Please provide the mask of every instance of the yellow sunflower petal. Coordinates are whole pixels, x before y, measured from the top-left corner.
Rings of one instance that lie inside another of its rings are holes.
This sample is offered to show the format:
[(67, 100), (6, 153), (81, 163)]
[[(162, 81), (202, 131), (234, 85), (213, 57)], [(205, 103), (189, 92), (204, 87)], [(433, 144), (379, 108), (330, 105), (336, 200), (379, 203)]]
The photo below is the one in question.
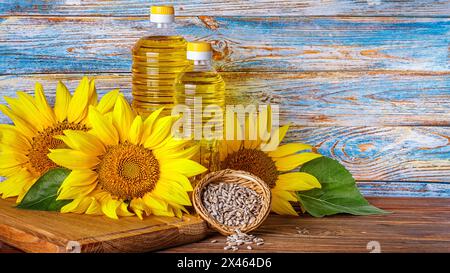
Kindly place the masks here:
[(78, 123), (84, 119), (88, 105), (89, 100), (90, 96), (89, 91), (90, 86), (89, 85), (89, 80), (87, 77), (83, 77), (75, 91), (73, 96), (69, 104), (68, 110), (67, 114), (69, 114), (67, 118), (69, 122)]
[(179, 209), (175, 207), (172, 207), (171, 205), (172, 210), (174, 211), (175, 217), (180, 218), (182, 217), (182, 211)]
[(289, 125), (285, 125), (276, 129), (271, 135), (269, 142), (265, 143), (261, 148), (262, 151), (273, 151), (277, 148), (284, 138), (289, 128)]
[(6, 168), (0, 168), (0, 176), (9, 177), (13, 175), (18, 172), (19, 172), (23, 169), (22, 165), (17, 165), (12, 167)]
[(0, 152), (0, 168), (5, 168), (3, 169), (14, 167), (25, 163), (28, 162), (28, 157), (23, 154), (15, 152), (2, 152), (4, 151)]
[(296, 197), (292, 195), (289, 191), (277, 189), (272, 189), (272, 191), (271, 191), (273, 196), (276, 196), (284, 200), (289, 201), (296, 202), (298, 201)]
[(61, 208), (60, 212), (63, 213), (69, 213), (74, 211), (78, 206), (81, 203), (82, 199), (83, 198), (78, 198), (71, 201), (71, 202)]
[(280, 158), (275, 158), (275, 164), (277, 168), (277, 170), (282, 171), (288, 171), (293, 170), (293, 169), (314, 159), (321, 157), (322, 155), (314, 153), (308, 152), (304, 152), (306, 153), (302, 153), (289, 156)]
[(157, 216), (163, 216), (170, 217), (174, 217), (175, 215), (172, 208), (170, 207), (169, 206), (167, 210), (152, 210), (152, 213)]
[(129, 133), (129, 139), (130, 143), (137, 145), (140, 144), (142, 135), (143, 127), (143, 122), (142, 117), (138, 115), (135, 118), (131, 125)]
[(57, 85), (55, 102), (54, 111), (58, 122), (62, 122), (67, 119), (67, 114), (69, 106), (71, 99), (71, 95), (69, 91), (65, 85), (60, 81), (59, 81)]
[(118, 88), (105, 94), (100, 101), (97, 106), (97, 110), (101, 113), (103, 114), (108, 112), (112, 110), (120, 93)]
[(131, 210), (142, 220), (143, 220), (143, 212), (145, 211), (146, 207), (144, 201), (141, 199), (143, 198), (133, 198), (135, 199), (131, 200), (130, 205)]
[(118, 219), (117, 212), (116, 212), (121, 203), (121, 201), (112, 199), (113, 198), (108, 198), (102, 201), (101, 207), (104, 214), (108, 217), (114, 219)]
[(293, 208), (291, 204), (287, 201), (277, 196), (274, 196), (272, 199), (272, 208), (271, 206), (272, 211), (278, 214), (283, 215), (293, 215), (298, 216), (298, 214)]
[(28, 123), (11, 111), (11, 109), (4, 105), (0, 104), (0, 111), (4, 114), (10, 118), (15, 125), (17, 130), (25, 136), (26, 136), (28, 140), (30, 140), (35, 136), (37, 132), (35, 127), (34, 127)]
[(65, 130), (64, 133), (67, 138), (56, 137), (61, 139), (65, 142), (67, 141), (70, 143), (66, 143), (73, 149), (77, 150), (82, 151), (88, 154), (99, 155), (104, 153), (106, 149), (102, 142), (98, 138), (92, 134), (88, 132), (68, 130)]
[(76, 208), (72, 210), (73, 213), (84, 214), (90, 206), (93, 201), (91, 197), (88, 197), (84, 196), (78, 199), (81, 199), (81, 201)]
[(174, 136), (169, 135), (168, 137), (159, 144), (153, 147), (153, 149), (164, 150), (168, 151), (171, 150), (178, 150), (183, 148), (189, 145), (193, 145), (193, 141), (189, 139), (179, 139), (172, 137)]
[(60, 166), (65, 167), (69, 169), (89, 169), (94, 167), (101, 161), (95, 156), (86, 154), (80, 151), (73, 150), (69, 149), (53, 149), (48, 156), (51, 160)]
[(36, 83), (35, 90), (35, 98), (36, 106), (39, 110), (40, 113), (52, 124), (56, 122), (55, 115), (52, 108), (49, 105), (45, 96), (43, 88), (41, 84), (40, 83)]
[(161, 112), (163, 111), (164, 107), (162, 107), (157, 110), (152, 112), (145, 120), (143, 126), (144, 126), (143, 131), (142, 140), (141, 144), (144, 144), (145, 140), (149, 137), (153, 130), (153, 126), (158, 118)]
[(178, 117), (169, 116), (158, 119), (155, 123), (154, 126), (150, 135), (146, 140), (145, 138), (144, 147), (152, 149), (153, 148), (159, 144), (164, 140), (165, 140), (171, 131), (174, 120), (178, 118)]
[(93, 183), (89, 185), (78, 186), (74, 186), (61, 188), (61, 189), (58, 195), (57, 200), (64, 200), (80, 198), (87, 195), (93, 191), (97, 186), (97, 183)]
[(90, 170), (85, 169), (87, 170), (72, 170), (71, 172), (65, 179), (61, 185), (59, 191), (63, 188), (68, 188), (75, 187), (88, 186), (97, 181), (97, 176), (98, 178), (97, 172)]
[(155, 156), (159, 159), (169, 159), (184, 158), (189, 159), (196, 155), (199, 151), (200, 146), (196, 145), (186, 149), (180, 150), (161, 150), (159, 149), (153, 150)]
[[(41, 114), (34, 104), (35, 103), (26, 103), (29, 101), (18, 99), (14, 99), (5, 97), (5, 101), (8, 103), (11, 110), (14, 113), (25, 121), (29, 121), (33, 120), (34, 122), (28, 124), (37, 130), (41, 130), (50, 125), (50, 124)], [(29, 96), (28, 94), (25, 95)], [(17, 93), (20, 94), (20, 92)]]
[(157, 197), (150, 193), (147, 193), (143, 198), (144, 203), (145, 201), (145, 205), (146, 205), (152, 209), (161, 210), (166, 210), (168, 205), (165, 201)]
[(98, 105), (98, 95), (96, 91), (95, 82), (95, 81), (93, 78), (89, 83), (89, 96), (90, 94), (89, 101), (89, 105), (95, 106), (94, 107)]
[(116, 128), (119, 134), (120, 140), (124, 141), (128, 140), (129, 131), (133, 120), (135, 115), (132, 110), (130, 106), (123, 96), (121, 94), (116, 101), (113, 112), (113, 124)]
[(174, 159), (162, 164), (161, 165), (161, 171), (166, 172), (173, 172), (180, 173), (188, 177), (191, 177), (202, 173), (208, 170), (207, 169), (207, 168), (196, 162), (188, 159)]
[[(46, 127), (51, 126), (54, 122), (53, 118), (48, 118), (45, 114), (40, 111), (36, 104), (36, 100), (30, 95), (24, 92), (20, 91), (16, 93), (18, 97), (17, 101), (20, 105), (21, 109), (17, 107), (13, 109), (18, 112), (24, 120), (33, 120), (36, 122), (32, 124), (35, 128), (42, 127)], [(13, 107), (15, 105), (10, 105)]]
[(28, 151), (31, 147), (31, 145), (27, 138), (20, 133), (16, 130), (13, 130), (0, 128), (0, 143), (10, 147), (19, 151), (24, 151), (24, 152)]
[(188, 178), (184, 175), (179, 173), (173, 172), (161, 172), (161, 180), (166, 180), (173, 181), (177, 183), (186, 191), (193, 191), (193, 188), (191, 183)]
[(121, 202), (120, 206), (116, 209), (118, 210), (116, 211), (118, 216), (123, 216), (125, 217), (130, 216), (134, 216), (134, 213), (133, 213), (128, 210), (128, 205), (126, 203), (122, 202)]
[(93, 107), (91, 105), (89, 112), (89, 121), (92, 127), (92, 131), (91, 132), (95, 134), (105, 145), (116, 145), (119, 141), (119, 137), (118, 133), (116, 129), (110, 121)]
[(24, 181), (26, 181), (25, 185), (22, 187), (21, 191), (18, 196), (16, 200), (16, 203), (19, 204), (23, 199), (28, 192), (29, 190), (34, 184), (37, 180), (37, 178), (32, 176), (30, 176)]
[(289, 155), (294, 154), (300, 151), (307, 150), (311, 150), (312, 146), (306, 144), (300, 143), (289, 143), (278, 147), (275, 151), (268, 152), (268, 156), (273, 157), (283, 157)]
[(186, 214), (190, 214), (188, 210), (182, 205), (175, 203), (169, 201), (168, 203), (170, 204), (168, 205), (179, 210), (186, 213)]
[(10, 177), (0, 183), (0, 194), (2, 198), (6, 198), (13, 197), (19, 195), (23, 187), (32, 180), (32, 178), (27, 171), (21, 171), (14, 174)]
[(135, 209), (133, 209), (133, 211), (137, 217), (141, 220), (143, 220), (143, 210)]
[[(162, 180), (158, 182), (153, 191), (154, 195), (159, 196), (160, 196), (166, 200), (170, 201), (177, 204), (189, 206), (191, 205), (191, 202), (189, 197), (187, 193), (183, 188), (182, 186), (177, 183), (174, 182)], [(160, 208), (155, 208), (158, 209)]]
[(89, 207), (87, 208), (86, 213), (86, 214), (91, 215), (103, 215), (100, 203), (94, 198), (90, 197), (92, 198), (92, 201)]
[(278, 175), (278, 179), (275, 188), (283, 190), (296, 191), (302, 191), (309, 190), (315, 188), (321, 188), (321, 185), (317, 178), (307, 173), (301, 172), (293, 172), (289, 173)]

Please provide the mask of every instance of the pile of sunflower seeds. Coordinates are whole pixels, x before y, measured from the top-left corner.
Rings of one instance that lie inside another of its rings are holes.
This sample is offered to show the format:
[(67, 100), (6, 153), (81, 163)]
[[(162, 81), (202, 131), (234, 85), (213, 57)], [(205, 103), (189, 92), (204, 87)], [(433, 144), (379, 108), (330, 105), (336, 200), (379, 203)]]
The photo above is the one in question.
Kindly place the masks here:
[[(261, 238), (241, 232), (239, 229), (236, 229), (234, 234), (228, 236), (226, 240), (226, 245), (223, 250), (228, 250), (235, 251), (239, 250), (240, 247), (244, 247), (248, 250), (252, 250), (254, 246), (254, 245), (259, 246), (265, 245), (264, 244), (264, 240)], [(219, 241), (217, 240), (212, 240), (211, 243), (216, 243)]]
[(239, 246), (246, 245), (247, 250), (251, 250), (253, 249), (252, 245), (256, 243), (256, 246), (260, 246), (264, 244), (264, 240), (253, 235), (250, 235), (242, 232), (238, 229), (236, 229), (234, 234), (231, 235), (227, 237), (226, 244), (227, 244), (224, 248), (224, 250), (230, 250), (235, 251), (239, 250)]
[(222, 183), (211, 183), (206, 186), (204, 192), (203, 190), (202, 199), (203, 205), (211, 216), (223, 225), (234, 227), (242, 227), (254, 223), (262, 207), (262, 197), (253, 190), (233, 183)]

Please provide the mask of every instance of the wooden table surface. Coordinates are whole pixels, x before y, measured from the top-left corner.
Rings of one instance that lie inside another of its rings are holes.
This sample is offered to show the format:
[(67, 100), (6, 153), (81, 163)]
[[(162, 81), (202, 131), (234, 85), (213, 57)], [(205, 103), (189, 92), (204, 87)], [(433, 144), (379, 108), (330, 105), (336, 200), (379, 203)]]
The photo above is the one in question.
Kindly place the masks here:
[[(381, 252), (450, 252), (450, 203), (448, 199), (440, 198), (369, 198), (370, 202), (394, 213), (380, 216), (363, 216), (359, 217), (343, 215), (321, 218), (315, 218), (304, 215), (300, 217), (288, 217), (271, 215), (261, 228), (254, 233), (263, 238), (266, 243), (262, 246), (256, 247), (251, 251), (244, 249), (238, 251), (239, 253), (252, 252), (368, 252), (378, 245)], [(201, 252), (223, 252), (225, 237), (213, 232), (207, 239), (198, 242), (164, 250), (160, 252), (178, 253)], [(15, 252), (20, 252), (19, 250), (0, 244), (0, 253)], [(218, 243), (211, 243), (211, 240), (218, 240)], [(301, 235), (298, 230), (302, 231)]]
[[(379, 244), (381, 252), (450, 252), (450, 203), (449, 199), (419, 198), (370, 198), (369, 201), (376, 205), (394, 213), (378, 216), (347, 216), (341, 215), (322, 218), (314, 218), (309, 216), (295, 217), (288, 217), (271, 215), (261, 228), (255, 233), (265, 240), (265, 244), (250, 251), (243, 249), (238, 252), (321, 252), (371, 252), (366, 248)], [(177, 247), (165, 250), (164, 252), (223, 252), (226, 237), (216, 234), (200, 242)], [(218, 243), (211, 243), (211, 240), (218, 240)], [(303, 230), (302, 235), (297, 230)]]

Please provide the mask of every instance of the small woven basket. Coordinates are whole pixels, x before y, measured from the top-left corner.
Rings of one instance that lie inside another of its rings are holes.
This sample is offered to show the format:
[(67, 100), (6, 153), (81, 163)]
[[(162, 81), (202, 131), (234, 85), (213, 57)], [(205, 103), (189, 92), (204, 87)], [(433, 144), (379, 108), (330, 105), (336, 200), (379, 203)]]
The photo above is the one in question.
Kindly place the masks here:
[[(202, 219), (208, 222), (211, 227), (219, 232), (223, 235), (230, 235), (234, 233), (236, 228), (239, 228), (241, 232), (249, 232), (259, 227), (267, 217), (270, 211), (271, 203), (271, 192), (269, 187), (264, 181), (248, 172), (228, 169), (210, 173), (207, 175), (196, 184), (193, 194), (193, 204), (195, 209)], [(256, 220), (251, 224), (238, 227), (227, 226), (220, 223), (213, 217), (209, 213), (204, 206), (202, 200), (202, 195), (205, 187), (210, 183), (219, 183), (217, 182), (229, 183), (233, 183), (253, 190), (262, 197), (262, 206), (259, 215), (257, 215)]]

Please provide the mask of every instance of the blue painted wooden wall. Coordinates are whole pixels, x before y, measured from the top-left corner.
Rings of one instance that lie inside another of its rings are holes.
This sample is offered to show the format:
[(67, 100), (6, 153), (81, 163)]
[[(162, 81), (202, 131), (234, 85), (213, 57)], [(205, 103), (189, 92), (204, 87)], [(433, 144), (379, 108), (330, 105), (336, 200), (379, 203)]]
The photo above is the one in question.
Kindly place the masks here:
[[(11, 95), (18, 90), (32, 91), (34, 81), (42, 82), (49, 92), (54, 90), (57, 80), (64, 80), (72, 90), (82, 75), (87, 74), (96, 77), (98, 89), (101, 93), (116, 87), (129, 94), (130, 90), (130, 48), (139, 37), (152, 32), (148, 23), (148, 7), (152, 4), (176, 4), (178, 29), (189, 40), (201, 39), (213, 42), (215, 65), (222, 73), (228, 85), (228, 97), (230, 101), (281, 103), (282, 120), (294, 124), (293, 129), (288, 135), (288, 141), (303, 141), (316, 146), (321, 153), (337, 158), (353, 173), (363, 194), (374, 196), (405, 196), (450, 197), (450, 1), (390, 1), (378, 0), (356, 1), (345, 0), (325, 1), (308, 0), (256, 1), (165, 1), (124, 0), (114, 1), (79, 0), (33, 1), (29, 0), (0, 0), (0, 96)], [(6, 117), (0, 116), (0, 122), (7, 122)]]

